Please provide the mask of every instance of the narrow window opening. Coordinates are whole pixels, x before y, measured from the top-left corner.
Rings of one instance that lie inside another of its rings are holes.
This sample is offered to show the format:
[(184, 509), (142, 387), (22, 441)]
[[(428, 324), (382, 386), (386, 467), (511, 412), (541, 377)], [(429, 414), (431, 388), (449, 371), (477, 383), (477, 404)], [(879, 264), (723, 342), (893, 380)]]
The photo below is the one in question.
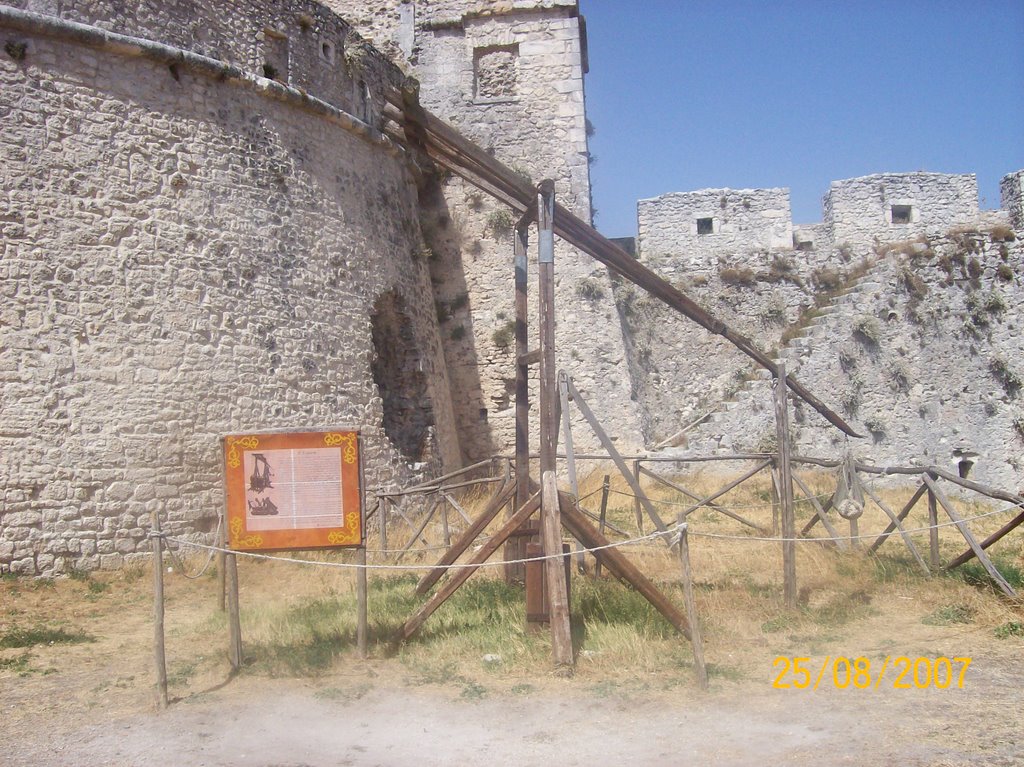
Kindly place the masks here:
[(710, 234), (714, 232), (714, 219), (710, 217), (705, 218), (698, 218), (696, 222), (697, 226), (697, 234), (699, 235)]
[(797, 241), (795, 246), (797, 251), (814, 251), (814, 242), (811, 240), (801, 240)]
[(321, 60), (329, 64), (334, 64), (336, 59), (336, 50), (334, 45), (331, 41), (325, 40), (320, 41), (320, 49), (319, 51)]

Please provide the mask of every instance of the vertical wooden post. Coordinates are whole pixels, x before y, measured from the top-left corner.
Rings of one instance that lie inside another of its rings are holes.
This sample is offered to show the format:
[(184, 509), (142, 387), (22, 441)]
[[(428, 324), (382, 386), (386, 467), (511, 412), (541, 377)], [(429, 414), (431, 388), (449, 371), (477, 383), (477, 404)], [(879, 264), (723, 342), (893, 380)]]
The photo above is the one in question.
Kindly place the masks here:
[(240, 622), (239, 589), (236, 557), (234, 553), (228, 552), (225, 558), (229, 632), (229, 659), (231, 667), (233, 673), (240, 670), (243, 660), (243, 655)]
[(680, 535), (679, 548), (679, 556), (681, 565), (684, 591), (684, 598), (690, 631), (690, 637), (693, 649), (695, 674), (699, 687), (706, 690), (708, 686), (708, 678), (704, 655), (702, 635), (696, 607), (688, 545), (688, 527), (685, 521), (685, 515), (681, 513), (676, 517)]
[(166, 708), (168, 704), (168, 695), (165, 650), (164, 615), (165, 610), (164, 593), (163, 560), (163, 545), (160, 521), (158, 512), (155, 508), (151, 513), (151, 526), (153, 546), (154, 604), (154, 647), (156, 667), (156, 696), (158, 709)]
[(558, 398), (556, 378), (554, 284), (554, 182), (548, 179), (539, 184), (537, 203), (538, 246), (540, 366), (539, 408), (540, 412), (541, 525), (545, 559), (552, 642), (553, 662), (557, 668), (572, 669), (573, 658), (567, 584), (562, 558), (561, 519), (556, 479), (557, 420), (556, 409)]
[[(530, 496), (529, 435), (529, 367), (525, 361), (528, 350), (528, 263), (529, 225), (523, 224), (516, 228), (514, 236), (515, 332), (516, 377), (515, 386), (515, 455), (514, 460), (516, 491), (510, 514), (524, 505)], [(505, 561), (524, 559), (529, 538), (519, 535), (511, 538), (505, 549)], [(505, 565), (505, 577), (507, 582), (526, 582), (525, 566), (520, 563)]]
[[(568, 380), (564, 370), (558, 378), (559, 395), (561, 422), (564, 439), (567, 471), (571, 494), (578, 503), (579, 493), (573, 439), (571, 430), (568, 385)], [(581, 574), (585, 573), (585, 564), (582, 544), (577, 540), (575, 558), (577, 572)]]
[[(638, 533), (640, 536), (644, 535), (643, 517), (640, 496), (634, 498), (633, 504)], [(632, 461), (632, 469), (634, 478), (637, 486), (639, 486), (641, 474), (640, 469), (641, 464), (639, 459)]]
[[(607, 508), (610, 486), (610, 477), (606, 474), (603, 480), (601, 502), (599, 517), (599, 532), (603, 535), (606, 525), (606, 518)], [(596, 558), (595, 569), (595, 577), (600, 577), (602, 567), (600, 558)]]
[(796, 561), (795, 540), (796, 536), (790, 456), (790, 442), (788, 408), (788, 389), (784, 362), (779, 362), (777, 366), (778, 374), (775, 381), (775, 408), (778, 450), (778, 469), (780, 484), (779, 492), (781, 504), (781, 530), (783, 559), (784, 599), (787, 608), (795, 608), (797, 604)]
[(388, 544), (387, 530), (388, 500), (386, 496), (379, 497), (378, 511), (380, 535), (380, 545), (384, 556), (387, 556)]
[(368, 604), (367, 561), (367, 553), (365, 544), (356, 550), (356, 563), (358, 567), (356, 575), (357, 599), (357, 649), (360, 658), (365, 659), (368, 655), (368, 627), (367, 608)]
[[(938, 571), (941, 565), (939, 553), (939, 543), (938, 518), (936, 497), (933, 491), (929, 487), (928, 492), (928, 513), (929, 535), (929, 564), (933, 571)], [(937, 479), (937, 475), (928, 473), (933, 482)]]
[(444, 544), (446, 548), (450, 547), (451, 543), (448, 515), (448, 504), (446, 498), (442, 495), (441, 506), (441, 519)]

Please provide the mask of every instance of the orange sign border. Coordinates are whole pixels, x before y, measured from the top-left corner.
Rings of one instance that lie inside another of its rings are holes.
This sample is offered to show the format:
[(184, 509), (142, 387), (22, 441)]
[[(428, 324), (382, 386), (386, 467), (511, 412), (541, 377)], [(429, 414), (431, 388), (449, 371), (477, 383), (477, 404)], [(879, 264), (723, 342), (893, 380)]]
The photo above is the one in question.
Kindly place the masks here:
[[(333, 429), (324, 431), (271, 432), (228, 435), (221, 437), (224, 474), (227, 527), (227, 548), (238, 551), (272, 551), (356, 547), (363, 545), (363, 524), (361, 438), (359, 430)], [(336, 527), (278, 530), (248, 530), (246, 524), (244, 453), (254, 450), (318, 448), (338, 446), (343, 491), (341, 512), (344, 524)]]

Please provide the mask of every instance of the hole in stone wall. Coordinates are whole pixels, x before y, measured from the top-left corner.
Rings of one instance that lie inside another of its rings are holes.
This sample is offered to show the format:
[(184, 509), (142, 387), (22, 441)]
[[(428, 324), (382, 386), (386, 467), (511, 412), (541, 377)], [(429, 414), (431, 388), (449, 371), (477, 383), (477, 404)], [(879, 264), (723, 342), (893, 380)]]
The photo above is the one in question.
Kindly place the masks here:
[(698, 218), (696, 221), (698, 235), (709, 234), (713, 233), (714, 229), (714, 219), (710, 217), (706, 218)]
[(798, 251), (814, 251), (814, 242), (811, 240), (799, 240), (795, 242), (795, 249)]
[(263, 61), (262, 70), (264, 77), (287, 83), (289, 78), (289, 58), (288, 37), (272, 29), (265, 29), (262, 44), (262, 55)]
[(428, 451), (428, 440), (434, 420), (427, 388), (427, 379), (421, 368), (421, 356), (416, 344), (412, 321), (406, 312), (404, 299), (392, 289), (378, 297), (371, 313), (371, 334), (374, 351), (372, 374), (383, 402), (383, 423), (385, 434), (406, 459), (413, 461), (425, 461)]
[(320, 42), (320, 56), (322, 60), (330, 64), (335, 63), (335, 54), (336, 50), (334, 45), (331, 41), (324, 40)]
[(908, 205), (891, 205), (891, 219), (893, 224), (907, 224), (911, 223), (912, 213), (912, 206)]

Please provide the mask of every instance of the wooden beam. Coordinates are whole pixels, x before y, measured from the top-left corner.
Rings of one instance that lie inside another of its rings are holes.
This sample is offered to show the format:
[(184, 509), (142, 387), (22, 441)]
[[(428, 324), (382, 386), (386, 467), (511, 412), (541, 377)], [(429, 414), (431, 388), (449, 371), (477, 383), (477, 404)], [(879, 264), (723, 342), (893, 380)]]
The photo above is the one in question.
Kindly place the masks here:
[[(839, 536), (836, 529), (827, 518), (827, 512), (809, 488), (795, 473), (791, 473), (792, 479), (805, 495), (806, 499), (810, 501), (815, 511), (815, 518), (821, 522), (826, 529), (830, 537), (834, 539), (832, 542), (839, 548), (845, 549), (848, 547), (846, 542)], [(808, 530), (812, 525), (808, 525), (804, 530)]]
[(168, 708), (168, 687), (166, 666), (164, 621), (165, 617), (163, 542), (158, 508), (151, 510), (151, 524), (153, 555), (154, 609), (154, 653), (156, 669), (156, 700), (158, 709)]
[[(603, 479), (600, 509), (598, 520), (598, 531), (603, 537), (606, 524), (607, 508), (610, 486), (610, 477), (606, 474)], [(595, 577), (600, 577), (601, 573), (601, 564), (600, 560), (596, 560), (595, 567)], [(582, 512), (583, 509), (577, 506)]]
[(921, 497), (925, 494), (927, 490), (926, 485), (920, 485), (911, 498), (905, 505), (894, 521), (890, 522), (890, 524), (868, 549), (868, 553), (874, 553), (897, 528), (899, 522), (903, 521)]
[(992, 563), (985, 552), (977, 542), (967, 525), (955, 510), (949, 500), (931, 477), (926, 474), (922, 477), (931, 494), (943, 508), (946, 512), (992, 579), (1007, 596), (1016, 597), (1016, 592)]
[[(1024, 510), (1012, 520), (1004, 526), (984, 540), (980, 545), (983, 550), (988, 548), (1014, 529), (1024, 523)], [(951, 570), (963, 564), (973, 558), (975, 555), (974, 549), (968, 548), (968, 550), (952, 561), (945, 566), (945, 570)]]
[(541, 354), (539, 349), (535, 349), (521, 354), (517, 354), (517, 364), (524, 367), (528, 367), (539, 363)]
[[(396, 560), (409, 550), (421, 536), (427, 526), (435, 513), (441, 500), (440, 498), (435, 498), (433, 501), (429, 511), (425, 514), (423, 520), (418, 527), (409, 540), (401, 550), (396, 558)], [(429, 546), (429, 542), (423, 537), (424, 544)]]
[(778, 467), (780, 482), (779, 490), (781, 505), (781, 529), (783, 561), (784, 599), (787, 608), (795, 609), (797, 604), (796, 557), (796, 533), (793, 500), (793, 487), (790, 458), (791, 453), (788, 408), (788, 386), (784, 362), (779, 362), (774, 386), (775, 390), (775, 415), (777, 435), (778, 459)]
[(546, 558), (545, 563), (553, 662), (558, 670), (572, 669), (573, 657), (567, 583), (562, 558), (561, 523), (556, 480), (556, 461), (558, 434), (558, 393), (556, 377), (555, 338), (554, 182), (549, 179), (541, 182), (537, 190), (538, 270), (538, 301), (540, 352), (539, 379), (539, 419), (541, 490), (541, 514), (542, 542)]
[[(490, 500), (484, 510), (470, 526), (453, 544), (438, 561), (437, 565), (444, 566), (451, 565), (470, 547), (481, 533), (513, 496), (515, 492), (515, 485), (511, 482), (505, 482), (502, 486)], [(443, 567), (438, 567), (431, 570), (423, 576), (417, 586), (416, 591), (417, 595), (423, 595), (441, 578), (446, 571)]]
[(632, 586), (646, 599), (681, 633), (689, 639), (691, 638), (690, 629), (686, 618), (664, 594), (659, 590), (623, 555), (615, 548), (598, 548), (609, 546), (610, 542), (594, 528), (586, 518), (576, 509), (575, 502), (568, 494), (561, 493), (562, 519), (570, 533), (583, 542), (588, 548), (596, 549), (593, 553), (612, 573)]
[(894, 525), (896, 530), (898, 530), (905, 544), (925, 574), (930, 576), (931, 572), (919, 551), (911, 538), (902, 527), (901, 521), (877, 495), (867, 486), (863, 484), (863, 489), (866, 495), (871, 498), (878, 507), (889, 517), (891, 525)]
[(502, 546), (510, 535), (536, 512), (540, 505), (540, 496), (534, 496), (510, 518), (505, 523), (473, 556), (465, 565), (461, 565), (448, 581), (418, 610), (402, 626), (392, 639), (392, 647), (412, 637), (429, 617), (435, 611), (456, 592), (467, 579)]
[(938, 570), (940, 566), (938, 519), (936, 497), (932, 488), (933, 483), (925, 481), (925, 485), (928, 486), (928, 509), (929, 541), (929, 564), (933, 570)]
[(689, 507), (682, 512), (685, 517), (722, 496), (749, 479), (773, 463), (769, 459), (760, 463), (723, 487), (711, 494), (699, 500), (699, 502)]

